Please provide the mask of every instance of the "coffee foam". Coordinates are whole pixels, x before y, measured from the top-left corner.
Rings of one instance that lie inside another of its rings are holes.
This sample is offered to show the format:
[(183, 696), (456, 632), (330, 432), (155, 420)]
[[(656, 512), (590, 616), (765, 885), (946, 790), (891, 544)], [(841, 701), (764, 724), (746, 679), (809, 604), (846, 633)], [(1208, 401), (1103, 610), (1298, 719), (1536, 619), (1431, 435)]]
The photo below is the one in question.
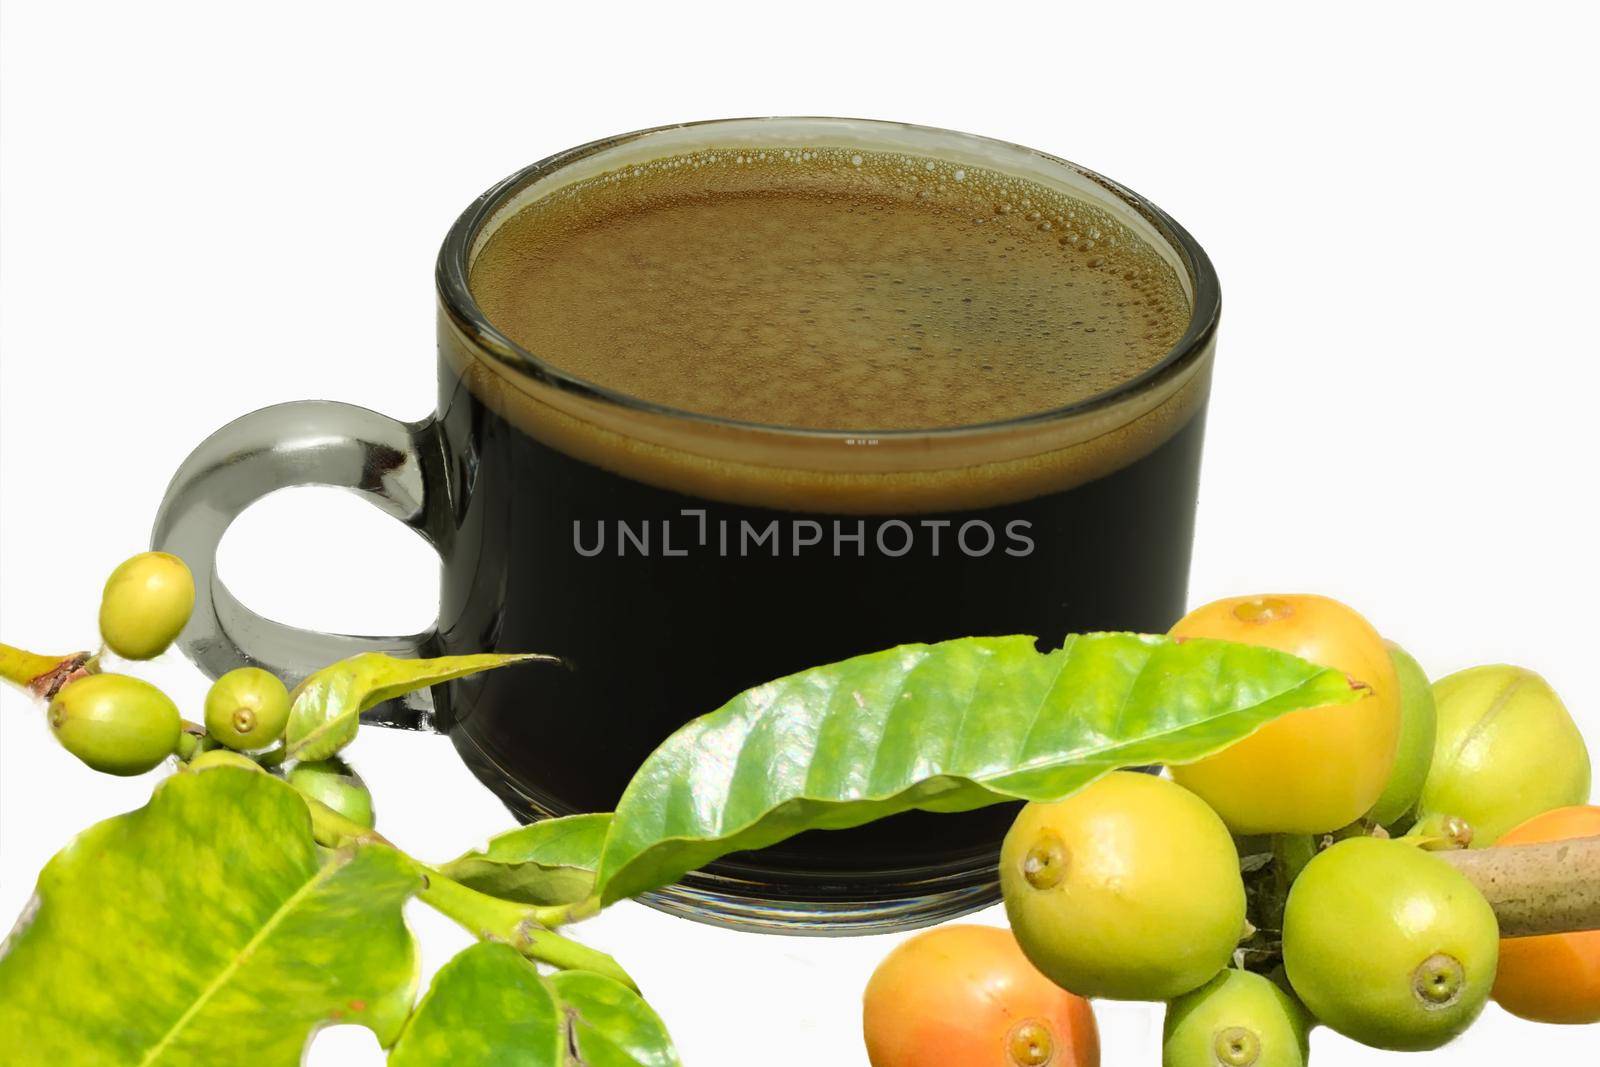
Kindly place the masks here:
[[(737, 422), (779, 422), (800, 433), (637, 411), (551, 387), (480, 351), (447, 313), (442, 319), (441, 348), (470, 389), (529, 433), (579, 458), (643, 481), (718, 499), (807, 510), (932, 511), (1017, 500), (1108, 473), (1153, 449), (1184, 424), (1205, 397), (1208, 355), (1153, 387), (1081, 414), (1000, 428), (978, 426), (1092, 401), (1155, 366), (1184, 332), (1191, 312), (1185, 282), (1147, 241), (1099, 204), (1001, 171), (954, 161), (862, 149), (745, 146), (649, 159), (556, 187), (498, 218), (476, 245), (470, 287), (490, 321), (519, 344), (573, 377), (661, 406)], [(736, 323), (749, 343), (719, 327)], [(617, 277), (648, 258), (633, 279)]]

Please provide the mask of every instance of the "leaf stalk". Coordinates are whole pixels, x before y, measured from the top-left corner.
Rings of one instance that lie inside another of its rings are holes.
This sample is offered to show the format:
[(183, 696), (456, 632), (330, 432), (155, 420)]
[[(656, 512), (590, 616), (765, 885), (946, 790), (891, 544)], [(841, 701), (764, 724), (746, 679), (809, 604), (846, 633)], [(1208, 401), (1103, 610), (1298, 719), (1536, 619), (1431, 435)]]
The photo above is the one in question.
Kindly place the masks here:
[(313, 838), (321, 845), (328, 848), (337, 848), (353, 844), (380, 844), (401, 851), (380, 833), (347, 817), (315, 798), (300, 794), (311, 815)]

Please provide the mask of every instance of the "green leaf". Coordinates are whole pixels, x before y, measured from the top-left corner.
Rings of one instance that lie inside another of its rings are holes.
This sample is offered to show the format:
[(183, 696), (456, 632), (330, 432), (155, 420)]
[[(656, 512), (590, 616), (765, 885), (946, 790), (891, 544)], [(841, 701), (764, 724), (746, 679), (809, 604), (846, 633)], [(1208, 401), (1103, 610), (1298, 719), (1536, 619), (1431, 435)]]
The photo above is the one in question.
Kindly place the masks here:
[(514, 948), (499, 942), (479, 942), (461, 952), (440, 969), (388, 1057), (389, 1067), (559, 1067), (565, 1063), (566, 1044), (559, 1007), (551, 987)]
[(34, 900), (0, 954), (0, 1059), (16, 1067), (98, 1065), (299, 1064), (308, 1037), (317, 1027), (337, 1022), (365, 1024), (385, 1043), (395, 1040), (415, 995), (419, 960), (400, 908), (421, 882), (410, 861), (390, 848), (371, 844), (325, 854), (312, 840), (306, 805), (288, 785), (259, 771), (221, 767), (166, 779), (145, 808), (101, 822), (77, 837), (41, 873)]
[(501, 898), (536, 905), (562, 905), (580, 902), (592, 895), (602, 847), (611, 821), (610, 814), (586, 814), (542, 820), (492, 838), (485, 850), (469, 852), (441, 868), (444, 874), (471, 887)]
[(571, 970), (555, 974), (549, 979), (566, 1014), (569, 1048), (577, 1050), (576, 1061), (589, 1067), (678, 1067), (680, 1062), (667, 1029), (659, 1017), (639, 995), (613, 978), (587, 971)]
[(614, 980), (591, 972), (565, 971), (546, 979), (508, 944), (482, 941), (466, 949), (441, 968), (389, 1057), (390, 1067), (577, 1067), (678, 1067), (679, 1061), (663, 1023), (638, 995)]
[(912, 808), (953, 813), (1006, 799), (1057, 800), (1120, 767), (1191, 762), (1212, 755), (1286, 712), (1358, 699), (1345, 675), (1269, 649), (1217, 641), (1130, 634), (1071, 635), (1061, 649), (1039, 654), (1031, 637), (966, 638), (932, 645), (907, 645), (812, 669), (752, 689), (678, 730), (649, 757), (623, 793), (604, 847), (597, 886), (603, 904), (663, 886), (729, 852), (765, 847), (807, 829), (845, 829)]
[(361, 713), (385, 701), (425, 687), (518, 662), (549, 657), (525, 654), (517, 655), (484, 654), (421, 659), (402, 659), (379, 653), (361, 653), (314, 672), (297, 687), (286, 732), (287, 758), (309, 761), (328, 759), (355, 738)]

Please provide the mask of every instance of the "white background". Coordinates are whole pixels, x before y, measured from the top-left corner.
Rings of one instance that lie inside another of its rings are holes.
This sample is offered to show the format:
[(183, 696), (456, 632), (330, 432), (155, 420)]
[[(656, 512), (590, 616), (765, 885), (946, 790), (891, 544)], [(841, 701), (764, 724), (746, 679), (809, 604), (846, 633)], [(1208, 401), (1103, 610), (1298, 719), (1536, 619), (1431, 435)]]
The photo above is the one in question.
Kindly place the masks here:
[[(1525, 663), (1551, 678), (1600, 752), (1600, 678), (1595, 668), (1596, 197), (1594, 25), (1577, 5), (1093, 5), (649, 4), (80, 4), (6, 4), (0, 94), (0, 589), (4, 640), (57, 651), (92, 645), (98, 588), (112, 565), (142, 547), (168, 475), (204, 435), (248, 408), (309, 396), (355, 401), (407, 419), (425, 415), (433, 399), (432, 257), (452, 217), (486, 186), (532, 159), (605, 134), (696, 117), (787, 113), (880, 116), (981, 132), (1062, 154), (1126, 182), (1180, 218), (1211, 252), (1224, 283), (1225, 307), (1191, 597), (1301, 588), (1347, 598), (1437, 674), (1489, 660)], [(623, 904), (581, 931), (625, 960), (670, 1024), (690, 1065), (860, 1065), (859, 990), (892, 939), (810, 941), (727, 934)], [(320, 629), (409, 633), (433, 618), (435, 561), (420, 540), (333, 490), (280, 493), (245, 515), (225, 541), (221, 569), (236, 593), (271, 616)], [(73, 764), (26, 701), (8, 690), (0, 708), (0, 928), (24, 906), (37, 870), (77, 829), (144, 801), (152, 781), (102, 779)], [(377, 794), (382, 828), (418, 855), (442, 860), (511, 823), (440, 739), (367, 730), (352, 753)], [(1314, 1039), (1320, 1065), (1596, 1063), (1600, 1031), (1533, 1027), (1492, 1009), (1467, 1042), (1411, 1060), (1358, 1048), (1324, 1031)], [(1160, 1013), (1142, 1005), (1101, 1006), (1109, 1065), (1156, 1064)], [(340, 1067), (381, 1062), (367, 1032), (341, 1028), (319, 1038), (310, 1061)], [(419, 907), (414, 917), (430, 973), (467, 939)], [(206, 683), (172, 653), (150, 673), (193, 709)]]

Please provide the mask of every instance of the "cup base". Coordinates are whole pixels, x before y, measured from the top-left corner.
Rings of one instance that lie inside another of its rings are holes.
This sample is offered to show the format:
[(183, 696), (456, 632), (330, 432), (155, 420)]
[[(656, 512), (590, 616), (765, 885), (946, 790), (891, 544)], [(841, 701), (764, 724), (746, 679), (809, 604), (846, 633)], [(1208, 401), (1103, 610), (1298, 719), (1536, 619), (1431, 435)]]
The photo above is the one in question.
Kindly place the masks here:
[[(914, 930), (962, 916), (1001, 900), (997, 870), (998, 846), (991, 853), (972, 856), (933, 872), (906, 872), (902, 878), (883, 873), (869, 880), (819, 873), (781, 885), (745, 864), (722, 861), (686, 876), (676, 884), (640, 895), (638, 901), (664, 913), (719, 927), (753, 932), (799, 936), (850, 936)], [(457, 728), (449, 734), (465, 764), (521, 823), (570, 814), (521, 788), (465, 730)]]
[(698, 872), (667, 888), (642, 895), (638, 900), (659, 911), (715, 926), (758, 933), (826, 937), (864, 935), (916, 930), (965, 915), (1000, 901), (999, 882), (989, 864), (987, 877), (966, 886), (947, 886), (944, 879), (927, 886), (898, 886), (893, 896), (879, 898), (852, 892), (841, 885), (839, 895), (825, 899), (772, 899), (770, 886), (744, 883), (709, 871)]

